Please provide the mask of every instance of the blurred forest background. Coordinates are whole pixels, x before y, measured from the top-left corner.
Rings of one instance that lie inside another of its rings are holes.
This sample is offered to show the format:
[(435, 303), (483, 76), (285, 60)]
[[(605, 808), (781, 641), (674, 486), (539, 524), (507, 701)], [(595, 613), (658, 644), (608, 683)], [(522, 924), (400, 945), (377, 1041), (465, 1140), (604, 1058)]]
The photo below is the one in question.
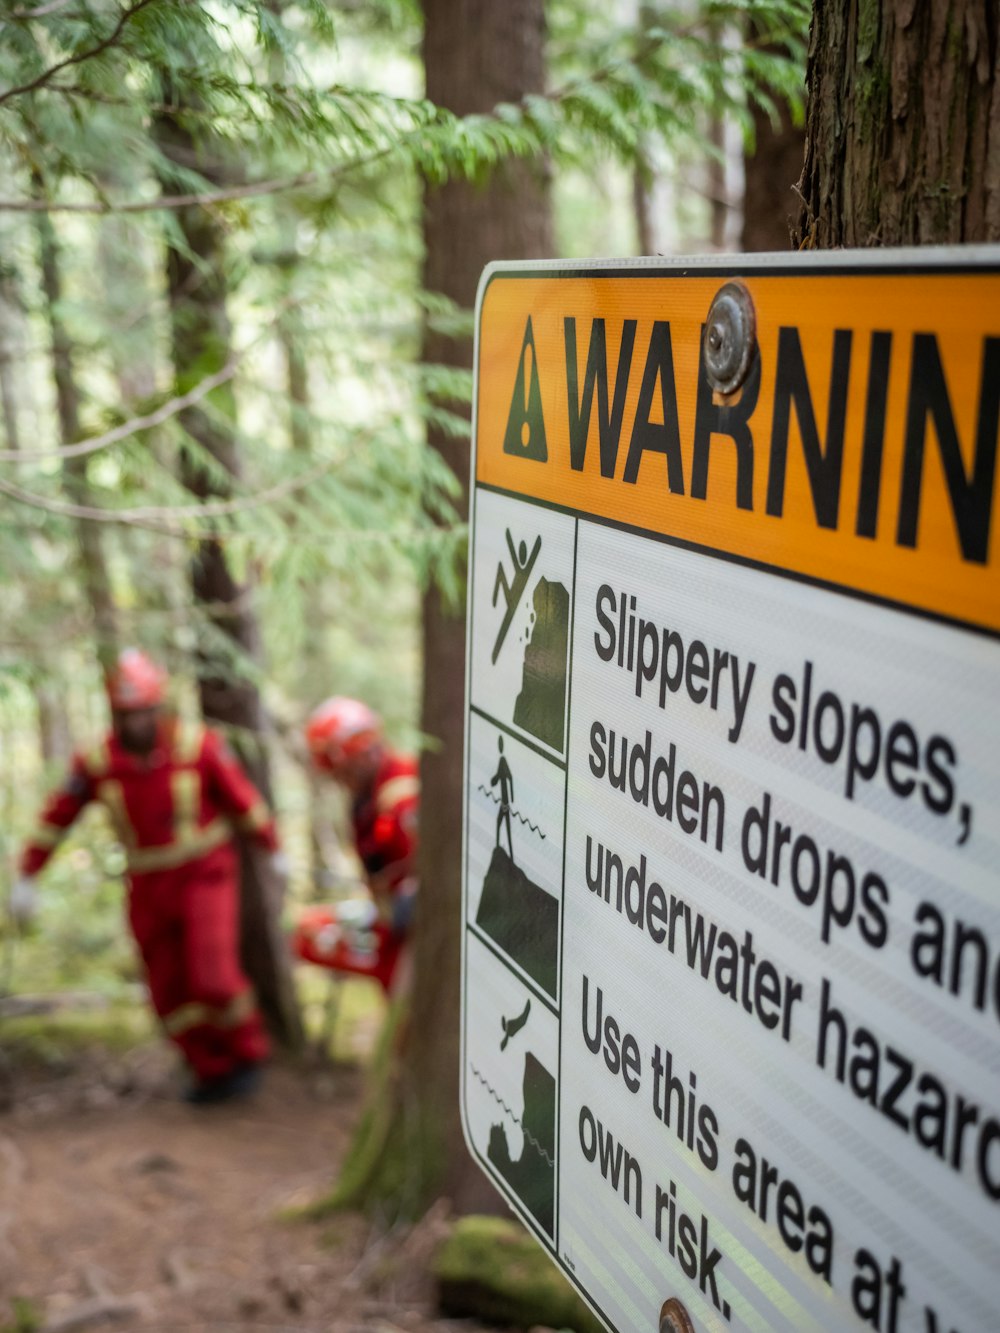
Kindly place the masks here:
[[(457, 985), (465, 526), (474, 295), (479, 273), (492, 258), (618, 256), (787, 248), (803, 151), (802, 104), (809, 12), (802, 0), (465, 0), (210, 0), (1, 0), (0, 30), (0, 899), (45, 791), (59, 777), (72, 750), (96, 744), (107, 724), (101, 667), (121, 646), (139, 644), (170, 666), (175, 705), (224, 725), (276, 805), (292, 869), (287, 887), (247, 858), (248, 955), (274, 1029), (293, 1049), (315, 1021), (308, 984), (290, 983), (281, 930), (298, 903), (351, 891), (356, 878), (335, 796), (311, 783), (298, 734), (306, 713), (332, 692), (360, 696), (383, 714), (391, 740), (425, 755), (419, 1008), (453, 1013)], [(138, 1040), (149, 1021), (135, 998), (138, 974), (121, 917), (120, 855), (100, 815), (90, 811), (45, 874), (40, 926), (29, 939), (0, 938), (0, 996), (70, 989), (107, 997)]]

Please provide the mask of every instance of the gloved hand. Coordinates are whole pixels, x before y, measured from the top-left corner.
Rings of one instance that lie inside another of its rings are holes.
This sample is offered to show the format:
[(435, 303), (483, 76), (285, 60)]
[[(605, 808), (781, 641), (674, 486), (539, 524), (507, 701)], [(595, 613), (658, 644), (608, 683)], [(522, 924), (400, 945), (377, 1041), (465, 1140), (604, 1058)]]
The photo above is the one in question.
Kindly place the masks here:
[(34, 878), (25, 876), (18, 879), (12, 886), (8, 901), (8, 912), (15, 925), (20, 929), (25, 929), (31, 925), (37, 912), (37, 892)]

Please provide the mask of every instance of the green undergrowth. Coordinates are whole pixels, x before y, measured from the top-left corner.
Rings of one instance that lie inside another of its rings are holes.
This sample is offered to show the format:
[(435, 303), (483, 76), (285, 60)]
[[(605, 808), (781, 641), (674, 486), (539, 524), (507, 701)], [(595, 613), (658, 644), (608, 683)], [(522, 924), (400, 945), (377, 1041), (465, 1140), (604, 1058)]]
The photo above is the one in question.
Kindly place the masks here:
[[(43, 1328), (43, 1316), (34, 1303), (15, 1296), (10, 1303), (10, 1318), (5, 1322), (0, 1323), (0, 1333), (36, 1333)], [(4, 1317), (3, 1312), (0, 1308), (0, 1318)]]
[(120, 1055), (153, 1039), (156, 1031), (145, 1007), (133, 1005), (129, 1007), (112, 1005), (91, 1010), (61, 1012), (0, 1018), (0, 1047), (11, 1063), (18, 1065), (71, 1066), (97, 1051)]
[[(9, 1319), (0, 1325), (0, 1333), (38, 1333), (45, 1321), (34, 1301), (25, 1301), (23, 1297), (14, 1296), (9, 1307)], [(0, 1318), (4, 1317), (3, 1309), (0, 1309)]]

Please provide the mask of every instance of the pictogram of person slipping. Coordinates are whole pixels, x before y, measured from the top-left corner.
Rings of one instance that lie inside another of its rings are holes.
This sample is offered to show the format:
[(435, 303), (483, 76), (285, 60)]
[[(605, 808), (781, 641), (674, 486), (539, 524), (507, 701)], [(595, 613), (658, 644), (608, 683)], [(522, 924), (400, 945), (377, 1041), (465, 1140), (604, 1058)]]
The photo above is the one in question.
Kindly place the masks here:
[(498, 564), (491, 605), (496, 608), (498, 595), (503, 590), (505, 605), (505, 613), (493, 648), (491, 661), (495, 664), (516, 612), (519, 601), (526, 589), (529, 578), (541, 548), (542, 540), (540, 535), (536, 537), (530, 553), (524, 540), (515, 547), (509, 527), (504, 533), (513, 564), (513, 569), (509, 576), (502, 559)]
[(514, 862), (512, 843), (512, 836), (510, 812), (510, 803), (514, 793), (513, 777), (508, 763), (503, 751), (503, 737), (498, 735), (499, 762), (496, 773), (490, 779), (490, 786), (500, 785), (500, 803), (497, 816), (496, 837), (496, 846), (500, 845), (501, 825), (506, 825), (509, 855), (512, 863)]

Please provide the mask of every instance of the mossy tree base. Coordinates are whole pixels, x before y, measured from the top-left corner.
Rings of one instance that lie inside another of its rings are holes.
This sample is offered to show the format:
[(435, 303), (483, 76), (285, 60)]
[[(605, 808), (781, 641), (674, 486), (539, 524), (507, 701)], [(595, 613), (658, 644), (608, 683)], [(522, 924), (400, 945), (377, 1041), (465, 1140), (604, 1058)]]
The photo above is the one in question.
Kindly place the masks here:
[(410, 1015), (404, 1001), (396, 1001), (387, 1014), (371, 1070), (371, 1083), (362, 1116), (332, 1193), (309, 1207), (308, 1216), (319, 1219), (342, 1210), (359, 1210), (387, 1225), (418, 1220), (437, 1196), (446, 1148), (437, 1121), (426, 1116), (416, 1099), (406, 1095), (401, 1065), (401, 1049)]

